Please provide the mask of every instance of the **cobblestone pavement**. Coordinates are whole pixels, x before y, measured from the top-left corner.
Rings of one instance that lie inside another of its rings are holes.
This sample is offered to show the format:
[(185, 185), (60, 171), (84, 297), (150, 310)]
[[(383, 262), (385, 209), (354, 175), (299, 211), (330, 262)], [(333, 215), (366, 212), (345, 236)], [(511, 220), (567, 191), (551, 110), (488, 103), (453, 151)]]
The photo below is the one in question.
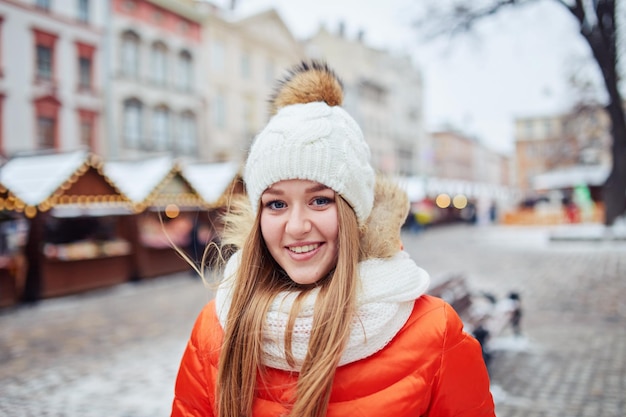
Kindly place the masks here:
[[(432, 229), (417, 235), (404, 235), (405, 246), (417, 262), (435, 277), (451, 272), (465, 273), (474, 289), (489, 291), (500, 297), (512, 290), (521, 292), (524, 310), (522, 338), (506, 335), (497, 341), (499, 346), (491, 365), (492, 387), (499, 417), (626, 417), (626, 242), (548, 242), (546, 229), (531, 228), (450, 226)], [(180, 358), (196, 315), (211, 294), (200, 281), (187, 272), (118, 286), (85, 294), (41, 301), (36, 304), (0, 310), (0, 416), (21, 417), (57, 416), (104, 417), (156, 417), (169, 415), (175, 376)]]

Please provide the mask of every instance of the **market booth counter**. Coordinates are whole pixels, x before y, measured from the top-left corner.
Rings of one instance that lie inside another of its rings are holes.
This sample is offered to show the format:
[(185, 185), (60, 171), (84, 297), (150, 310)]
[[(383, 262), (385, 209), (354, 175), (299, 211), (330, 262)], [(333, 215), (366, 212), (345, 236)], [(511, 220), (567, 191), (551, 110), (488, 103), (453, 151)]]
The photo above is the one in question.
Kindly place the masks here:
[(124, 219), (128, 214), (120, 215), (108, 210), (98, 215), (89, 210), (80, 215), (68, 207), (54, 208), (51, 214), (45, 221), (43, 236), (43, 261), (41, 265), (42, 285), (41, 297), (59, 296), (119, 284), (130, 280), (132, 276), (132, 247), (129, 240), (125, 235)]
[(131, 236), (126, 225), (132, 212), (130, 200), (120, 192), (104, 174), (102, 161), (96, 156), (86, 152), (77, 152), (36, 155), (13, 158), (2, 167), (0, 178), (5, 185), (24, 205), (22, 212), (30, 224), (25, 250), (28, 265), (24, 287), (23, 300), (31, 300), (66, 295), (114, 285), (128, 281), (133, 273)]

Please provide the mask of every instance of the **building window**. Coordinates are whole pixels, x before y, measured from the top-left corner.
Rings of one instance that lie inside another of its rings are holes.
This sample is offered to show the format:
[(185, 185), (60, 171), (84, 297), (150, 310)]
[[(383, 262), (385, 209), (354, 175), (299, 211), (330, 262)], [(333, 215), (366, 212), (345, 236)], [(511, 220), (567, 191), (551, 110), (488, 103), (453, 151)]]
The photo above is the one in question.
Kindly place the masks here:
[(182, 51), (179, 56), (179, 74), (178, 78), (179, 86), (183, 91), (191, 91), (192, 86), (193, 72), (193, 66), (191, 54), (187, 51)]
[(157, 150), (167, 150), (171, 148), (170, 144), (169, 125), (169, 110), (165, 107), (161, 106), (156, 108), (153, 114), (152, 129), (153, 129), (152, 134), (154, 149)]
[(95, 49), (93, 46), (88, 45), (77, 42), (78, 66), (78, 83), (79, 90), (93, 90), (93, 57)]
[(532, 121), (528, 120), (529, 121), (526, 121), (524, 125), (525, 131), (525, 137), (530, 139), (534, 137), (534, 125)]
[(223, 72), (225, 68), (225, 51), (224, 44), (218, 40), (214, 40), (212, 44), (211, 53), (211, 69), (216, 72)]
[(89, 22), (89, 16), (90, 12), (89, 7), (89, 0), (77, 0), (78, 2), (77, 6), (78, 16), (78, 20), (85, 23)]
[(41, 116), (37, 118), (37, 148), (43, 149), (54, 148), (55, 119), (49, 117)]
[(190, 155), (196, 153), (196, 123), (195, 116), (190, 112), (186, 112), (181, 115), (180, 124), (180, 141), (178, 145), (179, 149), (182, 153)]
[(36, 0), (35, 4), (37, 8), (42, 9), (48, 11), (50, 10), (50, 5), (51, 1), (49, 0)]
[(250, 96), (246, 96), (248, 97), (243, 97), (243, 108), (242, 112), (243, 126), (243, 130), (244, 140), (248, 141), (247, 140), (254, 136), (255, 129), (254, 124), (254, 111), (255, 107), (254, 98)]
[(37, 74), (37, 78), (43, 80), (52, 80), (52, 50), (49, 46), (37, 45), (36, 50)]
[(553, 132), (552, 131), (552, 125), (551, 120), (544, 120), (543, 124), (544, 126), (544, 137), (547, 138), (551, 137)]
[(226, 106), (224, 94), (220, 92), (215, 95), (213, 102), (213, 115), (214, 123), (216, 127), (222, 129), (226, 127)]
[(79, 57), (79, 85), (81, 89), (91, 89), (92, 78), (91, 76), (92, 70), (91, 59), (83, 57)]
[(37, 30), (34, 30), (35, 46), (35, 61), (36, 79), (39, 80), (52, 81), (54, 77), (54, 61), (55, 45), (57, 37), (55, 35)]
[(142, 105), (140, 101), (136, 99), (130, 99), (125, 101), (124, 106), (124, 143), (130, 148), (139, 148), (142, 140)]
[(152, 77), (154, 82), (158, 85), (162, 86), (166, 84), (167, 76), (167, 49), (163, 43), (160, 42), (155, 44), (152, 49)]
[(127, 31), (122, 37), (122, 70), (123, 74), (130, 77), (137, 78), (139, 74), (139, 36), (133, 32)]
[(251, 76), (251, 58), (249, 53), (247, 52), (243, 52), (241, 58), (240, 65), (241, 63), (241, 77), (244, 79), (249, 79)]
[(45, 149), (56, 148), (58, 144), (58, 115), (60, 106), (60, 102), (53, 96), (48, 96), (35, 100), (34, 104), (36, 119), (36, 146), (41, 149)]
[(94, 130), (93, 121), (88, 119), (82, 119), (80, 122), (80, 143), (81, 145), (91, 149), (93, 147), (92, 143)]
[(92, 111), (88, 110), (84, 110), (80, 109), (82, 110), (78, 110), (79, 126), (79, 140), (81, 145), (92, 150), (95, 146), (95, 129), (96, 113)]

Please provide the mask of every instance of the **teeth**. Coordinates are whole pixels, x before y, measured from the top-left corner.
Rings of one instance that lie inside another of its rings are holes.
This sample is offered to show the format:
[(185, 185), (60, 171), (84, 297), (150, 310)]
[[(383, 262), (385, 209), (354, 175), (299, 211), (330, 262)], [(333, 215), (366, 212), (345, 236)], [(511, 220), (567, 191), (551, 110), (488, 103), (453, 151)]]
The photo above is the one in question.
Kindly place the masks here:
[(317, 244), (312, 244), (310, 245), (301, 246), (295, 247), (290, 247), (289, 250), (295, 253), (305, 253), (314, 250), (320, 246)]

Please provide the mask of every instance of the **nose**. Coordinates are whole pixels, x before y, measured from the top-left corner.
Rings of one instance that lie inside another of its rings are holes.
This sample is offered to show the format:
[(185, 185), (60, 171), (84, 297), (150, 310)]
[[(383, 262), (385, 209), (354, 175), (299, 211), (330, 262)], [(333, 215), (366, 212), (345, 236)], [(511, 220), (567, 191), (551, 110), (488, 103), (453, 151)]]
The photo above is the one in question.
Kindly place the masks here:
[(311, 222), (307, 214), (306, 208), (298, 205), (291, 207), (287, 221), (286, 228), (286, 232), (292, 236), (296, 237), (301, 236), (307, 233), (311, 230), (312, 226)]

